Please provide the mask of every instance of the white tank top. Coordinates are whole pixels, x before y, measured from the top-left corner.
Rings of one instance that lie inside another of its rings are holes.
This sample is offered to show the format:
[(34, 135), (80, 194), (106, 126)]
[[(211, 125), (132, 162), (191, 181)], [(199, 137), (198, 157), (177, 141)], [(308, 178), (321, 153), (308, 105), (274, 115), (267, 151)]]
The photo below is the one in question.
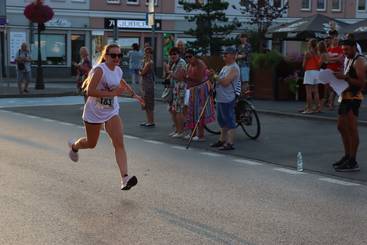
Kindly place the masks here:
[[(82, 118), (85, 121), (91, 123), (103, 123), (107, 121), (114, 116), (119, 114), (119, 105), (117, 96), (100, 98), (94, 97), (89, 96), (85, 104)], [(107, 91), (112, 90), (120, 86), (120, 80), (122, 79), (123, 73), (120, 67), (116, 66), (113, 71), (109, 69), (105, 63), (102, 63), (95, 66), (91, 71), (91, 76), (95, 72), (96, 68), (100, 68), (103, 73), (100, 81), (97, 86), (97, 90), (103, 91)]]

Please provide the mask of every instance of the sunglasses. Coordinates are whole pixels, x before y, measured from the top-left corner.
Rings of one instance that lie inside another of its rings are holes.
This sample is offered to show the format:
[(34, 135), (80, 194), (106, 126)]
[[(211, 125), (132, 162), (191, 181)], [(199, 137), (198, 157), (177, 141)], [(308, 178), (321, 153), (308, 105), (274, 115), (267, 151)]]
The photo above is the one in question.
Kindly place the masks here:
[(188, 55), (184, 57), (187, 59), (189, 59), (193, 57), (192, 55)]
[(123, 55), (120, 53), (119, 54), (113, 53), (108, 53), (110, 54), (106, 54), (108, 55), (112, 58), (115, 59), (113, 58), (119, 57), (117, 58), (121, 59)]

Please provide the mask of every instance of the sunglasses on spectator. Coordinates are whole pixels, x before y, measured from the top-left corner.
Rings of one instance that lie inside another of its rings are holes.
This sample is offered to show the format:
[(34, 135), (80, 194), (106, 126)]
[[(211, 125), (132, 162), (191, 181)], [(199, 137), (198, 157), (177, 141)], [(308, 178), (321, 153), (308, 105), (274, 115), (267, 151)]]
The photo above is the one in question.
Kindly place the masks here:
[(110, 53), (106, 55), (109, 55), (112, 59), (113, 57), (113, 59), (117, 57), (121, 59), (123, 55), (120, 53), (119, 54), (113, 53)]
[(190, 55), (186, 55), (185, 58), (188, 59), (192, 58), (194, 56)]

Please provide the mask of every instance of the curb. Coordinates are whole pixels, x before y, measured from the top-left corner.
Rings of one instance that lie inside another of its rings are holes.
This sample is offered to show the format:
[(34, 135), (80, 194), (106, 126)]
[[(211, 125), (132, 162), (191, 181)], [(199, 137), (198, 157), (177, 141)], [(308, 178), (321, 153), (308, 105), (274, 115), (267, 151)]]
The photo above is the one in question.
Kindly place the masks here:
[(74, 92), (61, 92), (57, 93), (51, 93), (29, 94), (25, 95), (15, 94), (4, 95), (0, 95), (0, 98), (29, 98), (46, 97), (57, 97), (70, 96), (74, 96), (79, 95), (78, 93)]
[[(296, 113), (290, 113), (286, 112), (274, 111), (260, 109), (256, 109), (257, 112), (270, 115), (274, 115), (279, 116), (296, 118), (303, 119), (309, 119), (323, 121), (333, 122), (337, 122), (337, 118), (322, 116), (316, 116), (304, 115)], [(363, 120), (358, 120), (358, 124), (362, 126), (367, 126), (367, 121)]]

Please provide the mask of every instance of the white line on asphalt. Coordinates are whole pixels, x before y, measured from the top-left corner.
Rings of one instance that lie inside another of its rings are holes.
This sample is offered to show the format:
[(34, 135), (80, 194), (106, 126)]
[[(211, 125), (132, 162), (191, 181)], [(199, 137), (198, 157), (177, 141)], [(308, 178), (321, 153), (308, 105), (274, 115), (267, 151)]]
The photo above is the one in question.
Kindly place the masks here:
[(143, 140), (144, 142), (148, 143), (157, 144), (161, 144), (159, 145), (164, 144), (163, 142), (152, 140)]
[(200, 154), (214, 157), (219, 157), (223, 156), (223, 155), (215, 153), (207, 152), (200, 152)]
[(335, 179), (329, 178), (319, 178), (320, 181), (328, 182), (330, 183), (337, 184), (345, 186), (359, 186), (361, 185), (356, 183), (350, 182), (348, 182)]
[(141, 138), (129, 135), (124, 135), (125, 138), (132, 139), (139, 139)]
[(59, 124), (67, 126), (76, 126), (74, 124), (65, 122), (60, 122), (59, 120)]
[[(40, 117), (30, 115), (26, 115), (26, 117), (33, 119), (39, 119)], [(24, 113), (23, 115), (25, 115)]]
[(243, 164), (256, 166), (263, 165), (262, 163), (255, 161), (253, 161), (245, 159), (234, 159), (234, 162), (242, 163)]
[(296, 175), (301, 175), (305, 174), (305, 173), (297, 171), (284, 168), (274, 168), (273, 170), (285, 173)]
[(181, 150), (187, 150), (186, 147), (182, 146), (171, 146), (171, 148)]
[(42, 118), (43, 121), (50, 122), (58, 122), (55, 120), (46, 118)]

